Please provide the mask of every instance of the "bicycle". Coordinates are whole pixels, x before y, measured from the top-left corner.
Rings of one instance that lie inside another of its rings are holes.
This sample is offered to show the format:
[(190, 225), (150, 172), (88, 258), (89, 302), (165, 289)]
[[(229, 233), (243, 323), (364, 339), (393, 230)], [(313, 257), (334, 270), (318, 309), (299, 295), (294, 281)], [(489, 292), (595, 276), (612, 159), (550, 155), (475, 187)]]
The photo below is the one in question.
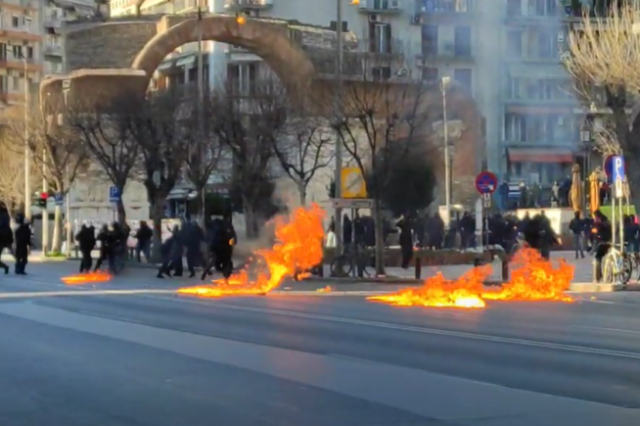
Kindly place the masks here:
[(610, 247), (608, 251), (603, 258), (601, 262), (602, 274), (602, 281), (608, 283), (613, 283), (620, 282), (625, 287), (632, 276), (633, 268), (630, 257), (627, 252), (622, 252), (614, 247)]
[[(359, 276), (361, 277), (365, 275), (369, 277), (372, 275), (366, 268), (371, 265), (372, 257), (369, 251), (366, 247), (360, 244), (351, 244), (346, 247), (343, 253), (334, 258), (330, 265), (330, 270), (331, 276), (338, 277)], [(339, 263), (342, 268), (337, 268)]]

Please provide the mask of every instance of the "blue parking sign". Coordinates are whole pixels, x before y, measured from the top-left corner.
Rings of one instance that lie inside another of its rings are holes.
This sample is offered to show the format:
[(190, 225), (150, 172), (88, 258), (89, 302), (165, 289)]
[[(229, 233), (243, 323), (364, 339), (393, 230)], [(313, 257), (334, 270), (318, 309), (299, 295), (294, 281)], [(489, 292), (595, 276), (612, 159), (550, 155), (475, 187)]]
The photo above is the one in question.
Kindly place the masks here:
[(624, 181), (626, 176), (625, 175), (625, 165), (623, 156), (614, 156), (612, 160), (613, 165), (612, 170), (613, 180), (614, 182), (619, 181)]
[(110, 186), (109, 193), (109, 198), (110, 202), (115, 203), (120, 201), (121, 194), (120, 193), (119, 189), (115, 186)]

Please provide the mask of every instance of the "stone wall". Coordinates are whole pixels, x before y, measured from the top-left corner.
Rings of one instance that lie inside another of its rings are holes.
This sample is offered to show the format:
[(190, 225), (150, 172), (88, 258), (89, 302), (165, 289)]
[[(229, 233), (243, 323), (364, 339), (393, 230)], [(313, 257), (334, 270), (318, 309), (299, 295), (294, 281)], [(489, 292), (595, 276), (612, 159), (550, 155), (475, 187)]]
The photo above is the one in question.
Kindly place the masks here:
[(66, 61), (66, 71), (70, 72), (74, 70), (86, 68), (94, 69), (99, 68), (130, 68), (134, 58), (150, 39), (157, 34), (156, 21), (113, 22), (101, 23), (90, 25), (80, 25), (76, 27), (72, 24), (66, 28), (64, 46)]

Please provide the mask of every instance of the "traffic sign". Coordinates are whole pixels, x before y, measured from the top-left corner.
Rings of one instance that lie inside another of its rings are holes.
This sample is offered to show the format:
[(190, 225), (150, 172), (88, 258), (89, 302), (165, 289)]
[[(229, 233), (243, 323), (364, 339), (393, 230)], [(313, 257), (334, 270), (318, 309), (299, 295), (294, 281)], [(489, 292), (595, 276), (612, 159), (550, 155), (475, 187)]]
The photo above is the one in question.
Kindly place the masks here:
[(367, 195), (366, 182), (359, 167), (344, 167), (341, 171), (341, 198), (366, 198)]
[[(609, 182), (613, 182), (613, 162), (616, 155), (610, 155), (608, 156), (607, 156), (604, 162), (604, 171), (607, 177)], [(626, 175), (627, 170), (628, 172), (626, 163), (624, 163), (624, 169)]]
[(483, 171), (477, 175), (475, 180), (475, 184), (477, 191), (481, 194), (492, 194), (496, 191), (498, 184), (498, 180), (495, 174), (487, 171)]
[(109, 191), (109, 201), (112, 203), (116, 203), (120, 201), (121, 195), (119, 189), (115, 186), (110, 186)]
[(58, 206), (62, 206), (64, 203), (64, 198), (63, 194), (60, 193), (56, 193), (54, 197), (55, 197), (55, 204)]
[(483, 196), (483, 207), (486, 208), (490, 208), (491, 206), (491, 194), (489, 193), (484, 193)]
[(615, 192), (615, 198), (622, 198), (624, 195), (623, 187), (623, 183), (626, 179), (625, 166), (624, 156), (614, 156), (611, 161), (612, 165), (612, 177), (614, 182)]

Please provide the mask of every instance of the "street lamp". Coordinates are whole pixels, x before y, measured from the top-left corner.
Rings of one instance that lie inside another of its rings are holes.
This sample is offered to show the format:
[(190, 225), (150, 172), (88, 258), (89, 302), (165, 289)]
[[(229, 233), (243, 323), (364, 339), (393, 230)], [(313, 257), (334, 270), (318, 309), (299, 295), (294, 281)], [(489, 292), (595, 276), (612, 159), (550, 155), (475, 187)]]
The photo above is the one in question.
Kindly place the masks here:
[(443, 122), (444, 155), (445, 171), (445, 221), (447, 228), (450, 226), (451, 212), (451, 156), (448, 137), (447, 105), (446, 98), (447, 90), (450, 83), (450, 77), (446, 76), (441, 79), (441, 83), (440, 87), (442, 92)]
[(31, 205), (31, 187), (30, 180), (31, 152), (29, 146), (30, 131), (29, 128), (29, 101), (28, 68), (28, 64), (26, 56), (19, 49), (19, 57), (23, 60), (24, 76), (24, 137), (25, 141), (24, 146), (24, 166), (25, 194), (24, 198), (25, 202), (25, 217), (30, 223), (32, 218)]

